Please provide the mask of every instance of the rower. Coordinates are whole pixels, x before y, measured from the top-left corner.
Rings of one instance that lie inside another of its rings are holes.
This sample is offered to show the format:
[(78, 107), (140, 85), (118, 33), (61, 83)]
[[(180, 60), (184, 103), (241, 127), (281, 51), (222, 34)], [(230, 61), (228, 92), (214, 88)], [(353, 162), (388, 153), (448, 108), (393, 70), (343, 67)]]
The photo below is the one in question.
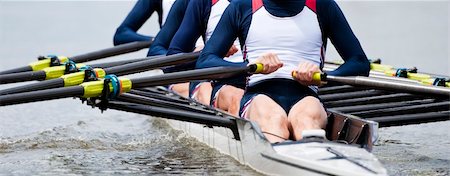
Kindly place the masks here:
[[(323, 129), (327, 122), (327, 114), (318, 96), (316, 83), (312, 79), (312, 75), (317, 72), (321, 72), (324, 62), (324, 55), (328, 37), (330, 39), (345, 62), (335, 70), (328, 73), (330, 75), (342, 76), (359, 75), (368, 76), (370, 68), (369, 62), (356, 37), (353, 33), (343, 14), (334, 0), (308, 0), (288, 1), (266, 0), (241, 0), (232, 2), (225, 11), (214, 33), (209, 40), (197, 62), (197, 68), (224, 66), (245, 67), (247, 63), (233, 63), (222, 59), (237, 36), (241, 42), (244, 54), (249, 63), (260, 63), (264, 65), (263, 74), (256, 74), (248, 77), (248, 84), (241, 102), (240, 117), (254, 121), (259, 125), (266, 138), (271, 142), (279, 142), (287, 140), (301, 140), (303, 130)], [(295, 79), (290, 75), (293, 70), (296, 74)]]
[[(114, 39), (114, 44), (118, 44), (143, 40), (151, 40), (151, 37), (141, 35), (136, 32), (151, 15), (156, 11), (158, 12), (161, 29), (158, 33), (149, 49), (147, 56), (166, 55), (170, 42), (181, 23), (185, 13), (186, 8), (190, 0), (139, 0), (134, 7), (125, 20), (117, 30)], [(169, 85), (168, 88), (186, 97), (188, 96), (188, 83), (177, 84)], [(183, 65), (176, 67), (172, 67), (164, 68), (162, 72), (167, 73), (194, 68), (193, 63), (189, 66)]]
[[(206, 44), (213, 33), (224, 11), (230, 3), (228, 0), (208, 0), (202, 1), (198, 0), (194, 0), (189, 3), (186, 12), (186, 14), (179, 29), (172, 40), (168, 51), (168, 55), (173, 54), (190, 52), (195, 45), (195, 41), (202, 35)], [(236, 81), (214, 81), (211, 86), (211, 82), (191, 82), (190, 85), (189, 94), (190, 98), (195, 99), (201, 103), (206, 104), (210, 104), (223, 110), (227, 111), (231, 114), (238, 116), (239, 102), (244, 92), (245, 80), (243, 79)], [(224, 59), (231, 62), (243, 62), (243, 56), (241, 50), (237, 48), (240, 47), (239, 41), (235, 40), (233, 45), (230, 48)]]
[(118, 45), (132, 42), (137, 41), (150, 41), (153, 37), (148, 36), (136, 33), (142, 26), (150, 17), (154, 12), (157, 12), (159, 19), (159, 23), (160, 27), (163, 25), (167, 18), (167, 16), (175, 0), (139, 0), (132, 9), (129, 13), (125, 19), (117, 29), (113, 41), (114, 45)]

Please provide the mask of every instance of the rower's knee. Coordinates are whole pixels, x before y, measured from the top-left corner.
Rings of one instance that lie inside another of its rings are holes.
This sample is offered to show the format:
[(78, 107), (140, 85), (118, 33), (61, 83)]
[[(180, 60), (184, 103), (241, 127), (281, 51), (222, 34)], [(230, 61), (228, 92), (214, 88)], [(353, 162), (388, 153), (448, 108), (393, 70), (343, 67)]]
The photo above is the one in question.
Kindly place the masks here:
[(212, 88), (210, 83), (208, 82), (204, 82), (206, 83), (201, 83), (201, 84), (198, 91), (196, 99), (197, 99), (197, 101), (203, 104), (208, 105), (210, 104), (211, 94)]
[(271, 142), (280, 142), (285, 140), (289, 138), (290, 134), (288, 127), (289, 123), (288, 120), (287, 115), (283, 109), (271, 99), (269, 97), (265, 96), (258, 95), (254, 100), (251, 105), (250, 114), (249, 116), (250, 120), (256, 121), (260, 127), (262, 132), (264, 133), (267, 139)]
[(189, 93), (189, 83), (180, 83), (172, 85), (171, 90), (175, 92), (184, 97), (188, 97)]
[(294, 137), (299, 139), (303, 130), (308, 129), (316, 129), (325, 128), (327, 121), (327, 117), (326, 112), (323, 106), (317, 98), (310, 96), (304, 98), (293, 106), (288, 116), (288, 120), (291, 126), (294, 131)]

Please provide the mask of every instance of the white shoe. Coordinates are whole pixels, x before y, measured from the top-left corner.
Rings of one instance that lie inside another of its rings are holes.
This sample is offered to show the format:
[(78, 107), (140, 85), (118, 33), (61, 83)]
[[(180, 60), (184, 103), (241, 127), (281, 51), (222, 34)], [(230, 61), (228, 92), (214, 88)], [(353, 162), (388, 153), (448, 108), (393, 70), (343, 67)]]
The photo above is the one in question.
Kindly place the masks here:
[(302, 139), (309, 138), (319, 138), (326, 139), (326, 134), (325, 130), (321, 129), (313, 129), (309, 130), (304, 130), (302, 133)]

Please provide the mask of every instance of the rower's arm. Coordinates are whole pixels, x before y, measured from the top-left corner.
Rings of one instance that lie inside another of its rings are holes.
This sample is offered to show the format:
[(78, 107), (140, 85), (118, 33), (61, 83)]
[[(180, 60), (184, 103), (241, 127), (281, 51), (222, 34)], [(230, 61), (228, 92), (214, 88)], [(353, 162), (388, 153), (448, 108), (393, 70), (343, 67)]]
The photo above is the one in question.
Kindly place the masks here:
[(186, 10), (186, 12), (180, 27), (173, 38), (171, 42), (168, 50), (167, 55), (171, 55), (179, 53), (184, 53), (191, 52), (195, 47), (196, 41), (201, 35), (205, 33), (206, 29), (206, 21), (209, 17), (207, 8), (211, 6), (211, 0), (191, 0)]
[(233, 0), (224, 12), (211, 37), (206, 44), (196, 64), (196, 68), (204, 68), (222, 66), (244, 67), (248, 64), (242, 62), (234, 63), (223, 60), (229, 49), (232, 45), (235, 39), (240, 35), (242, 36), (242, 33), (240, 29), (242, 18), (238, 11), (238, 7), (236, 7), (236, 4)]
[(173, 37), (177, 31), (181, 24), (185, 13), (185, 11), (189, 2), (189, 0), (177, 0), (172, 6), (170, 10), (164, 25), (163, 26), (155, 38), (152, 45), (151, 46), (147, 55), (150, 56), (161, 55), (165, 55), (167, 54), (167, 50)]
[(115, 34), (113, 40), (114, 45), (117, 45), (137, 41), (149, 41), (153, 37), (142, 35), (137, 33), (137, 31), (147, 20), (152, 14), (160, 5), (157, 0), (139, 0), (130, 12), (122, 23), (117, 29)]
[(338, 6), (335, 1), (320, 1), (316, 1), (319, 3), (317, 5), (319, 17), (323, 22), (324, 26), (325, 26), (326, 36), (329, 37), (338, 52), (345, 62), (345, 63), (335, 70), (328, 73), (329, 75), (344, 76), (352, 76), (361, 75), (368, 76), (370, 69), (370, 64), (358, 40), (352, 31), (344, 15)]

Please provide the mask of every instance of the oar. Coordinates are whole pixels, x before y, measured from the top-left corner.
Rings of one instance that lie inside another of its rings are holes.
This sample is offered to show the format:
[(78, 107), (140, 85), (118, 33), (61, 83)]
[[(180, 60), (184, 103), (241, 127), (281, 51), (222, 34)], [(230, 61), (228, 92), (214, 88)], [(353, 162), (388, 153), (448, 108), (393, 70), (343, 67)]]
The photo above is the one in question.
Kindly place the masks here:
[[(361, 86), (392, 91), (398, 92), (402, 92), (418, 94), (424, 94), (434, 96), (444, 97), (449, 98), (450, 96), (450, 88), (433, 86), (428, 86), (417, 84), (413, 84), (401, 82), (390, 81), (383, 79), (366, 77), (362, 76), (348, 76), (348, 77), (328, 75), (324, 73), (317, 73), (313, 75), (313, 80), (318, 81), (330, 82), (334, 82), (356, 86)], [(296, 72), (293, 71), (291, 76), (295, 77)]]
[[(68, 63), (64, 66), (49, 67), (39, 71), (35, 71), (9, 74), (0, 75), (0, 84), (4, 84), (20, 82), (36, 80), (49, 80), (57, 78), (67, 74), (74, 73), (78, 72), (80, 68), (86, 66), (83, 64), (76, 64), (72, 62)], [(137, 62), (123, 61), (118, 61), (113, 63), (99, 64), (94, 64), (93, 67), (105, 68), (105, 66), (114, 66), (114, 68), (111, 67), (110, 69), (115, 71), (109, 71), (112, 73), (124, 75), (127, 74), (137, 73), (143, 71), (150, 70), (147, 68), (148, 64), (153, 64), (152, 59), (158, 56), (154, 56), (152, 57), (143, 58), (137, 59), (133, 59)], [(188, 53), (184, 54), (180, 54), (168, 56), (167, 57), (170, 62), (173, 58), (184, 57), (180, 60), (189, 59), (193, 60), (194, 58), (198, 57), (198, 53), (194, 53), (190, 54)], [(177, 63), (182, 63), (177, 61), (171, 61), (175, 64)]]
[[(448, 77), (439, 75), (434, 75), (423, 73), (418, 73), (416, 67), (410, 69), (400, 68), (394, 68), (393, 66), (380, 64), (381, 63), (371, 63), (370, 65), (371, 69), (370, 73), (370, 77), (373, 77), (393, 80), (416, 83), (427, 85), (431, 85), (445, 87), (450, 87), (450, 80)], [(339, 62), (326, 62), (327, 64), (323, 70), (333, 70), (337, 68), (337, 67), (343, 63)], [(400, 79), (402, 78), (408, 78), (406, 79)]]
[[(188, 53), (166, 56), (155, 56), (142, 59), (136, 59), (139, 61), (116, 66), (103, 69), (95, 67), (104, 65), (98, 64), (93, 66), (95, 69), (81, 71), (61, 76), (58, 78), (39, 82), (3, 90), (0, 90), (0, 95), (12, 94), (17, 93), (33, 91), (47, 89), (51, 88), (66, 87), (78, 85), (86, 81), (92, 80), (96, 78), (103, 78), (107, 74), (123, 75), (128, 74), (136, 73), (162, 67), (185, 63), (189, 61), (195, 61), (198, 56), (199, 56), (199, 52), (192, 53)], [(0, 75), (0, 80), (6, 76), (4, 75)], [(123, 61), (119, 61), (118, 63), (123, 63)], [(44, 72), (42, 70), (36, 73)], [(113, 64), (109, 64), (109, 66)]]
[[(84, 83), (78, 86), (57, 88), (37, 91), (20, 93), (16, 94), (11, 94), (0, 96), (0, 106), (48, 100), (71, 97), (84, 97), (82, 98), (98, 97), (103, 94), (111, 92), (115, 97), (120, 93), (128, 92), (133, 88), (142, 88), (147, 87), (172, 84), (196, 80), (201, 80), (222, 79), (244, 74), (260, 73), (263, 69), (263, 66), (259, 64), (254, 66), (254, 64), (246, 67), (217, 67), (170, 73), (162, 75), (151, 76), (131, 79), (125, 78), (110, 78), (111, 82), (104, 87), (104, 82), (103, 80)], [(107, 91), (108, 88), (111, 91)]]
[[(41, 70), (35, 71), (29, 71), (17, 73), (6, 74), (0, 75), (0, 84), (6, 84), (13, 83), (30, 81), (37, 80), (41, 81), (44, 80), (49, 80), (53, 79), (58, 78), (64, 75), (78, 72), (82, 68), (87, 66), (84, 64), (77, 64), (74, 62), (64, 63), (64, 66), (58, 66), (48, 67)], [(142, 58), (136, 59), (131, 59), (124, 61), (119, 61), (103, 63), (88, 65), (93, 68), (105, 68), (117, 66), (150, 59), (159, 57), (161, 56), (153, 56), (151, 57)]]
[(126, 102), (112, 101), (108, 103), (108, 108), (129, 112), (165, 118), (170, 119), (190, 122), (207, 125), (208, 126), (216, 126), (228, 128), (232, 131), (235, 139), (240, 140), (239, 134), (235, 119), (230, 117), (220, 117), (213, 115), (203, 113), (199, 113), (191, 110), (185, 110), (152, 106)]
[(26, 66), (7, 70), (0, 72), (0, 75), (5, 74), (17, 73), (22, 72), (32, 71), (36, 71), (53, 66), (58, 66), (70, 60), (76, 63), (78, 63), (96, 60), (104, 58), (118, 55), (132, 52), (137, 51), (144, 48), (148, 48), (151, 45), (152, 41), (136, 41), (138, 42), (133, 42), (112, 47), (80, 55), (70, 57), (60, 56), (39, 57), (39, 61), (33, 62)]

